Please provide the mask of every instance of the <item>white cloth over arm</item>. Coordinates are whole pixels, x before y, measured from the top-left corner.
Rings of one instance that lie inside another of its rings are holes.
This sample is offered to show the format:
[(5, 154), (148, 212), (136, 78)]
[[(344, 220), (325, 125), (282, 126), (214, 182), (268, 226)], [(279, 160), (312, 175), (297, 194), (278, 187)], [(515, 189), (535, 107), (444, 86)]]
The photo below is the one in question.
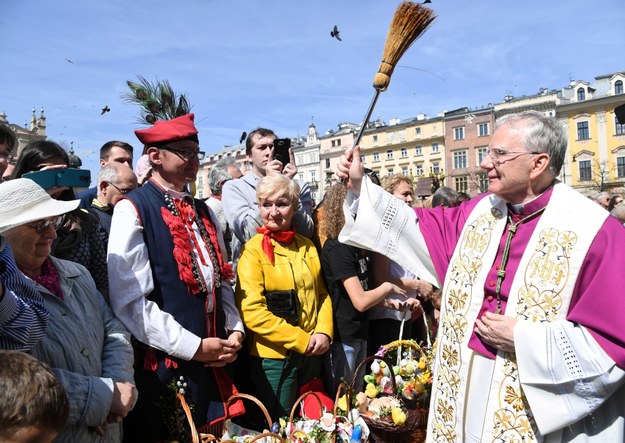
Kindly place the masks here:
[(425, 241), (418, 227), (418, 220), (413, 209), (378, 186), (373, 184), (369, 178), (365, 176), (362, 183), (360, 196), (356, 200), (352, 193), (348, 192), (344, 206), (345, 224), (339, 236), (340, 242), (377, 252), (388, 257), (422, 279), (438, 287), (442, 286), (429, 255)]
[(585, 441), (610, 442), (624, 441), (623, 426), (625, 411), (625, 372), (613, 362), (584, 327), (567, 321), (558, 321), (551, 323), (517, 322), (514, 330), (515, 346), (521, 384), (540, 431), (545, 437), (545, 442)]

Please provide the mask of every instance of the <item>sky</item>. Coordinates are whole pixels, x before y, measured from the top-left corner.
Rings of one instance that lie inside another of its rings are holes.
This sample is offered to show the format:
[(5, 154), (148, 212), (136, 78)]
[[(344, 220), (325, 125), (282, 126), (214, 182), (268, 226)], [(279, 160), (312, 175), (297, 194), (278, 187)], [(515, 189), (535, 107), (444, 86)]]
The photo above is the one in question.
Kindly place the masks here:
[[(209, 154), (238, 143), (242, 132), (261, 126), (271, 128), (281, 137), (304, 135), (312, 122), (321, 135), (343, 122), (361, 123), (374, 92), (372, 81), (380, 62), (389, 25), (399, 0), (258, 0), (108, 0), (102, 1), (66, 0), (0, 0), (0, 112), (6, 112), (9, 122), (21, 125), (30, 120), (32, 108), (45, 109), (48, 138), (68, 148), (71, 144), (87, 169), (97, 172), (100, 146), (108, 140), (125, 140), (141, 151), (133, 130), (145, 127), (137, 123), (140, 113), (137, 105), (127, 103), (120, 97), (129, 91), (125, 82), (140, 75), (151, 81), (168, 80), (176, 92), (186, 94), (192, 106), (202, 149)], [(522, 0), (431, 0), (437, 19), (403, 56), (393, 74), (388, 90), (381, 95), (371, 118), (407, 119), (423, 113), (430, 117), (461, 107), (478, 108), (502, 101), (505, 95), (533, 95), (542, 87), (559, 90), (573, 80), (594, 81), (594, 77), (624, 70), (625, 14), (623, 0)], [(341, 42), (329, 35), (334, 25), (339, 26)], [(104, 105), (112, 110), (101, 116)]]

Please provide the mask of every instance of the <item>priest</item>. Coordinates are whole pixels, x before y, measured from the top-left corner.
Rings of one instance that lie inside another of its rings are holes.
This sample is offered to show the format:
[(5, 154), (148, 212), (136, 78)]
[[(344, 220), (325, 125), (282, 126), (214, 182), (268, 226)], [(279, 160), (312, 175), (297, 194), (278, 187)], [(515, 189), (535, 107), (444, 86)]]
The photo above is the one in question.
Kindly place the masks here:
[(385, 254), (409, 270), (443, 289), (436, 359), (428, 426), (428, 441), (445, 442), (521, 441), (526, 442), (585, 442), (624, 441), (625, 389), (625, 332), (621, 325), (625, 310), (623, 264), (625, 260), (625, 232), (622, 225), (604, 209), (556, 179), (566, 156), (567, 138), (559, 122), (533, 110), (501, 117), (480, 166), (488, 176), (488, 192), (456, 208), (410, 209), (364, 178), (358, 147), (342, 156), (337, 176), (347, 180), (352, 190), (346, 201), (350, 214), (339, 240)]

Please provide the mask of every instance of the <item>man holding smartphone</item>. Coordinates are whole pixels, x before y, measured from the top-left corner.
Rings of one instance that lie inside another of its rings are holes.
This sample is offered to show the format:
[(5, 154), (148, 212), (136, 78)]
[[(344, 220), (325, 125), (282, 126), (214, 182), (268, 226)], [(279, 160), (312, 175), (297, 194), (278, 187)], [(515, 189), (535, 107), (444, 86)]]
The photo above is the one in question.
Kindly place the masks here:
[[(256, 234), (256, 228), (262, 226), (260, 214), (256, 197), (256, 186), (263, 177), (270, 174), (282, 174), (292, 179), (297, 173), (293, 151), (286, 139), (278, 139), (276, 135), (271, 129), (257, 128), (249, 134), (246, 140), (246, 153), (248, 161), (252, 164), (252, 170), (239, 179), (227, 181), (223, 187), (222, 204), (226, 218), (234, 233), (232, 249), (232, 258), (235, 268), (243, 245)], [(300, 205), (292, 220), (296, 232), (310, 238), (314, 232), (314, 223), (312, 217), (312, 196), (308, 184), (304, 182), (299, 182), (301, 190), (300, 195)], [(286, 147), (288, 157), (282, 152), (278, 152), (278, 146)], [(289, 162), (283, 163), (287, 157)]]

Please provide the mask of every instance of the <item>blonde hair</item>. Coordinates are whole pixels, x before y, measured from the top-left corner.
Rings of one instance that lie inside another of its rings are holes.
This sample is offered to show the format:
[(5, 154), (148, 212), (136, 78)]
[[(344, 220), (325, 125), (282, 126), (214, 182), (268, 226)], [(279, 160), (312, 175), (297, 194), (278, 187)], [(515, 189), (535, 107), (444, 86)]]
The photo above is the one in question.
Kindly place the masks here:
[(257, 201), (260, 205), (264, 199), (274, 196), (277, 198), (286, 197), (292, 205), (296, 207), (299, 206), (299, 201), (300, 187), (298, 183), (282, 174), (269, 174), (262, 178), (259, 182), (256, 188)]
[(414, 186), (414, 182), (411, 177), (400, 174), (396, 174), (392, 175), (388, 175), (381, 178), (381, 184), (384, 190), (392, 194), (398, 185), (403, 182), (407, 183), (413, 190)]

